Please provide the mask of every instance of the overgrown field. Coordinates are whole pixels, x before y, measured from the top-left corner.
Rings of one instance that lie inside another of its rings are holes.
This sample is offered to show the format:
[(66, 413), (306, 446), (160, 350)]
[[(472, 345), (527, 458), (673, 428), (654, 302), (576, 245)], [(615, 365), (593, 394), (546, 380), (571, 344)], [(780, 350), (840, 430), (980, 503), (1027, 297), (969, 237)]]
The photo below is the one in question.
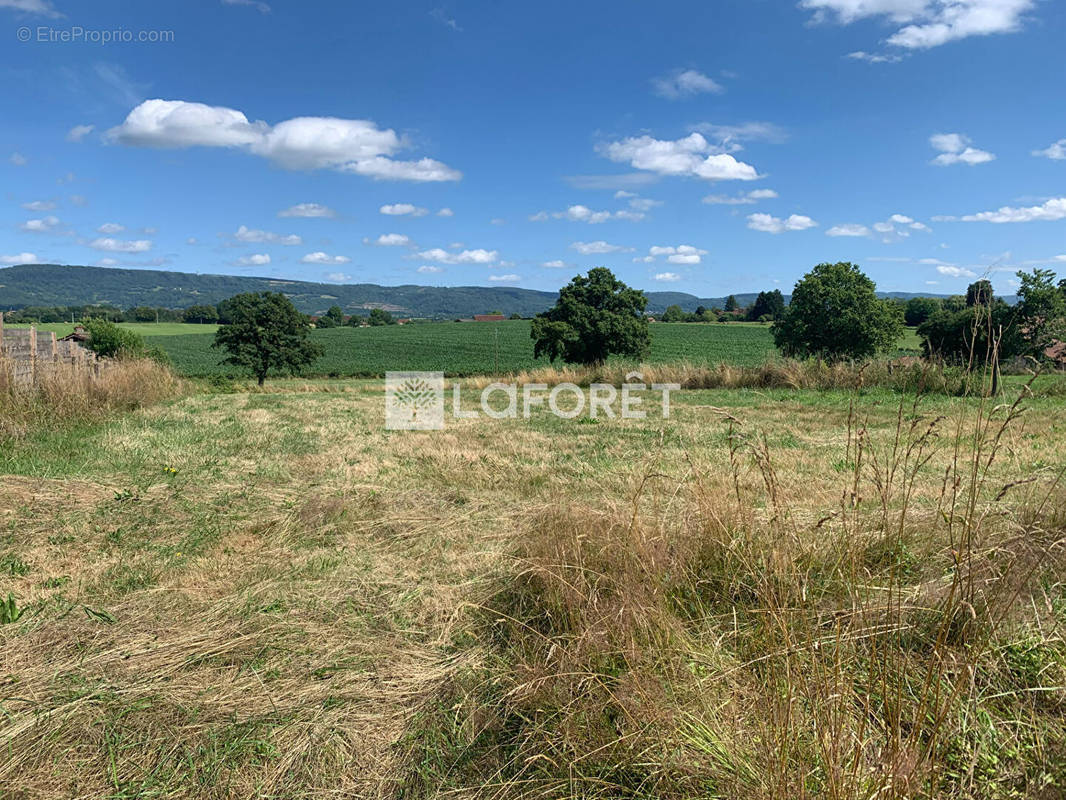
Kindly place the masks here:
[(528, 420), (450, 419), (444, 432), (385, 432), (382, 385), (378, 381), (286, 381), (259, 393), (197, 394), (103, 423), (44, 431), (0, 450), (0, 797), (733, 798), (1055, 798), (1066, 792), (1066, 487), (1066, 421), (1060, 398), (1034, 398), (1017, 406), (939, 396), (916, 401), (883, 391), (704, 390), (675, 393), (671, 420), (559, 419), (538, 410)]
[[(339, 328), (316, 331), (311, 335), (325, 346), (325, 355), (308, 370), (306, 374), (357, 377), (381, 376), (389, 370), (443, 371), (450, 376), (468, 376), (495, 372), (512, 373), (547, 365), (546, 359), (534, 360), (529, 321), (511, 321), (496, 323), (442, 323), (364, 328)], [(742, 366), (759, 365), (776, 354), (769, 326), (756, 324), (657, 324), (652, 325), (650, 363), (688, 362), (695, 364), (727, 363)], [(165, 349), (180, 373), (192, 377), (239, 374), (233, 368), (219, 364), (223, 355), (211, 347), (212, 335), (193, 336), (148, 338), (149, 344)], [(917, 347), (913, 331), (908, 331), (900, 347)]]

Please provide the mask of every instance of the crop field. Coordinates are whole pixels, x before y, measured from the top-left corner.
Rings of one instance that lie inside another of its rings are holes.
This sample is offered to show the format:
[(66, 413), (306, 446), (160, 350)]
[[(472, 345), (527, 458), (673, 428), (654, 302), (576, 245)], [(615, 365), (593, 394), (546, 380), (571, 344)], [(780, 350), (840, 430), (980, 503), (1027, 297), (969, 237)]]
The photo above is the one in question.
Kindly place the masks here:
[[(345, 377), (380, 376), (390, 370), (444, 371), (448, 376), (467, 376), (490, 373), (514, 373), (548, 364), (545, 359), (534, 360), (529, 321), (508, 321), (496, 323), (443, 323), (363, 328), (337, 328), (314, 331), (311, 336), (325, 347), (325, 355), (306, 371), (306, 375), (329, 375)], [(739, 366), (754, 366), (776, 356), (769, 326), (743, 323), (713, 324), (655, 323), (651, 327), (651, 352), (647, 363), (689, 362), (695, 364), (727, 363)], [(211, 347), (212, 335), (149, 337), (148, 342), (166, 351), (180, 373), (191, 377), (236, 374), (231, 367), (220, 365), (222, 354)], [(900, 348), (917, 347), (913, 331), (908, 330)]]
[(112, 797), (623, 798), (1052, 798), (1066, 792), (1066, 487), (1066, 423), (1059, 398), (1033, 398), (1018, 406), (939, 396), (918, 400), (884, 391), (705, 390), (676, 392), (671, 419), (558, 419), (539, 407), (529, 419), (453, 419), (439, 432), (386, 432), (380, 380), (283, 380), (252, 393), (194, 393), (115, 417), (0, 439), (0, 795), (30, 798)]

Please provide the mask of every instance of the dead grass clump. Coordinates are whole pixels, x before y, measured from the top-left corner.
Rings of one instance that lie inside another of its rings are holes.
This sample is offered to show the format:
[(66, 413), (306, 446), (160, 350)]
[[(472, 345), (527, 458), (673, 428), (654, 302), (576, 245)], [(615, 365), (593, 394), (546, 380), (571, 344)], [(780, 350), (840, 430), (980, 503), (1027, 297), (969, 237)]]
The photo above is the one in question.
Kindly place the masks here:
[(99, 420), (113, 413), (147, 406), (177, 395), (182, 390), (183, 382), (166, 367), (150, 359), (121, 359), (107, 364), (98, 378), (83, 370), (61, 368), (39, 378), (35, 386), (20, 385), (14, 380), (12, 363), (0, 358), (0, 438), (18, 438), (34, 431)]

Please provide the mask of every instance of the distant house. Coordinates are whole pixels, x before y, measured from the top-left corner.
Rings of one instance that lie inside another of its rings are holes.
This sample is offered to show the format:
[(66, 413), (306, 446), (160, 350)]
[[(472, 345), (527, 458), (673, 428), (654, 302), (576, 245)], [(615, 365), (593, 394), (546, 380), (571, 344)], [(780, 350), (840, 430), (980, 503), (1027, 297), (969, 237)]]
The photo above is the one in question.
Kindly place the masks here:
[(90, 335), (82, 325), (76, 325), (73, 332), (67, 336), (60, 339), (57, 341), (68, 341), (80, 343), (88, 342)]
[(412, 322), (412, 318), (401, 318), (396, 320), (396, 324), (401, 325), (408, 324)]
[(482, 314), (480, 315), (474, 315), (474, 321), (479, 322), (485, 322), (502, 321), (506, 320), (506, 316), (502, 314)]

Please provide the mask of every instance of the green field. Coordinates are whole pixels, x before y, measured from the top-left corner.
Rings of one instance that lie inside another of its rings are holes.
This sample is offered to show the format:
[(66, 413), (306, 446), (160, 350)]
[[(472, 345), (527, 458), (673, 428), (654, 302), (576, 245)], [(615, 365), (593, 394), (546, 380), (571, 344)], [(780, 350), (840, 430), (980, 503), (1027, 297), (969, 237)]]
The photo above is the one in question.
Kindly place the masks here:
[[(192, 334), (213, 334), (217, 329), (217, 325), (210, 324), (162, 323), (119, 323), (120, 327), (134, 331), (146, 337), (187, 335)], [(55, 332), (58, 337), (66, 336), (73, 332), (75, 326), (70, 323), (47, 323), (34, 325), (38, 331)], [(29, 324), (7, 324), (7, 328), (30, 328)]]

